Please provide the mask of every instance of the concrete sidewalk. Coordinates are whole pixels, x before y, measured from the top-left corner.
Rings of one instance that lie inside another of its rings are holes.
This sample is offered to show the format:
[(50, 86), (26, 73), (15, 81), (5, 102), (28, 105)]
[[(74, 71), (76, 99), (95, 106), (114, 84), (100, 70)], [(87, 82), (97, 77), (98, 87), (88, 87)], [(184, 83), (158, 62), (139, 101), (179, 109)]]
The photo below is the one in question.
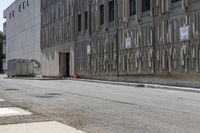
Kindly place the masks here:
[(154, 84), (138, 83), (125, 82), (109, 81), (100, 80), (86, 79), (77, 79), (67, 78), (70, 80), (78, 81), (89, 82), (100, 83), (109, 84), (118, 85), (127, 86), (140, 87), (140, 88), (144, 87), (158, 89), (166, 89), (170, 90), (183, 91), (187, 92), (200, 93), (200, 88), (183, 87), (179, 86), (172, 86), (164, 85)]
[(1, 125), (0, 128), (0, 133), (86, 133), (82, 131), (76, 129), (60, 123), (55, 121), (49, 121), (51, 122), (46, 122), (30, 123), (19, 124), (7, 125)]

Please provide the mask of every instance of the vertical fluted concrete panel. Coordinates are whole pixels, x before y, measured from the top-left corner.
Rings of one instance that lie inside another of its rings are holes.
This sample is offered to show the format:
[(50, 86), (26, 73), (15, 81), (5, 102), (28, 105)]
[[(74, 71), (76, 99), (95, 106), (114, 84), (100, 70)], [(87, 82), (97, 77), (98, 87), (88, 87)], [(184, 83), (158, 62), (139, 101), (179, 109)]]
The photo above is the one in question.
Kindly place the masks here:
[[(142, 11), (142, 0), (136, 0), (136, 8), (137, 10), (135, 15), (130, 16), (130, 0), (115, 0), (115, 22), (109, 22), (109, 0), (98, 0), (94, 1), (86, 0), (75, 0), (73, 6), (70, 6), (69, 18), (68, 13), (60, 17), (58, 16), (58, 5), (61, 7), (60, 9), (65, 10), (66, 7), (62, 7), (63, 4), (59, 4), (56, 2), (52, 5), (46, 5), (45, 9), (42, 13), (46, 19), (42, 23), (42, 46), (43, 51), (48, 51), (48, 49), (55, 49), (57, 56), (62, 52), (70, 52), (71, 75), (75, 73), (81, 76), (92, 77), (99, 77), (104, 76), (112, 79), (112, 77), (124, 77), (126, 78), (140, 75), (147, 76), (151, 75), (158, 76), (162, 75), (168, 77), (174, 75), (183, 78), (179, 75), (185, 75), (189, 74), (195, 77), (195, 75), (199, 75), (200, 63), (199, 65), (200, 58), (199, 35), (200, 2), (198, 1), (192, 2), (184, 0), (187, 10), (183, 10), (181, 1), (173, 3), (171, 1), (161, 0), (150, 0), (150, 10)], [(90, 15), (90, 20), (89, 30), (87, 30), (82, 27), (82, 31), (78, 33), (77, 26), (77, 18), (78, 14), (82, 14), (82, 25), (84, 26), (84, 11), (88, 11)], [(185, 26), (189, 26), (189, 40), (181, 41), (180, 38), (180, 29)], [(100, 12), (99, 5), (104, 4), (105, 20), (105, 24), (99, 25)], [(51, 70), (59, 71), (59, 64), (58, 57), (54, 57), (56, 58), (55, 65)], [(126, 48), (126, 39), (131, 39), (131, 46)], [(70, 5), (67, 0), (61, 1), (60, 2), (65, 2)], [(55, 13), (50, 13), (53, 8)], [(59, 75), (57, 72), (53, 75)], [(67, 8), (65, 12), (69, 12)], [(50, 62), (54, 61), (50, 58)], [(88, 48), (90, 49), (88, 54)]]

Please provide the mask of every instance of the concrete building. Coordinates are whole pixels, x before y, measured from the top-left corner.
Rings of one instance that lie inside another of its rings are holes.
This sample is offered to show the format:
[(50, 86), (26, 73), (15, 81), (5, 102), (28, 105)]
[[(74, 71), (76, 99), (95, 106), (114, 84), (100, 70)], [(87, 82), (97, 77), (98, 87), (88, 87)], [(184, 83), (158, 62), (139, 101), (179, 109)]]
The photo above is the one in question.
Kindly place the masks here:
[(66, 0), (60, 1), (62, 0), (52, 1), (42, 0), (41, 3), (41, 34), (42, 62), (42, 75), (45, 76), (59, 77), (66, 76), (72, 76), (74, 73), (74, 20), (74, 0)]
[[(0, 66), (1, 70), (1, 73), (6, 73), (6, 41), (5, 39), (2, 43), (1, 50), (3, 51), (1, 51), (2, 53), (1, 58), (1, 62), (0, 60), (1, 64), (1, 68)], [(6, 29), (6, 23), (3, 23), (3, 34), (5, 37), (6, 31), (5, 33)]]
[[(3, 64), (5, 57), (4, 53), (5, 39), (5, 35), (4, 30), (2, 31), (0, 31), (0, 73), (2, 74), (4, 72), (3, 69)], [(5, 25), (5, 24), (4, 22), (3, 25), (3, 29)]]
[(99, 79), (156, 83), (171, 84), (183, 84), (187, 81), (192, 82), (200, 82), (200, 45), (199, 47), (200, 35), (199, 21), (200, 15), (200, 0), (170, 0), (166, 1), (162, 0), (78, 0), (58, 0), (56, 1), (42, 0), (41, 5), (42, 20), (41, 23), (41, 39), (43, 76), (62, 76), (78, 74), (81, 77)]
[[(6, 39), (3, 43), (3, 53), (4, 59), (2, 61), (2, 65), (3, 73), (6, 73), (7, 69), (6, 55)], [(5, 36), (6, 34), (6, 21), (3, 25), (3, 32)]]
[(34, 69), (34, 74), (36, 75), (41, 74), (41, 69), (39, 64), (41, 61), (40, 39), (41, 18), (40, 7), (40, 0), (15, 0), (4, 12), (4, 17), (6, 20), (6, 62), (7, 62), (14, 59), (27, 59), (31, 60), (35, 62)]

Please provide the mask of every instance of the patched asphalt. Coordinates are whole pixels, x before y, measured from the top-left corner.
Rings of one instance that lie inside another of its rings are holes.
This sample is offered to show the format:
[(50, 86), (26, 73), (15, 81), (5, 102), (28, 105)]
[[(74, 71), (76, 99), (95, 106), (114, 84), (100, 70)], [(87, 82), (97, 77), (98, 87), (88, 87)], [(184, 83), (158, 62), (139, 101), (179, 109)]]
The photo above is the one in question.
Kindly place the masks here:
[[(144, 87), (116, 85), (111, 84), (95, 83), (81, 81), (65, 80), (59, 80), (43, 81), (39, 80), (7, 79), (2, 78), (0, 81), (0, 97), (6, 100), (1, 106), (16, 106), (32, 112), (34, 113), (29, 116), (23, 116), (25, 117), (18, 116), (10, 118), (0, 118), (0, 124), (10, 124), (44, 121), (57, 121), (70, 126), (89, 133), (131, 133), (135, 132), (140, 133), (175, 133), (173, 132), (182, 133), (186, 133), (190, 132), (195, 133), (199, 133), (200, 129), (199, 124), (200, 126), (200, 94), (198, 93), (180, 91), (164, 89), (155, 89), (146, 86)], [(7, 89), (16, 89), (14, 90), (5, 90)]]

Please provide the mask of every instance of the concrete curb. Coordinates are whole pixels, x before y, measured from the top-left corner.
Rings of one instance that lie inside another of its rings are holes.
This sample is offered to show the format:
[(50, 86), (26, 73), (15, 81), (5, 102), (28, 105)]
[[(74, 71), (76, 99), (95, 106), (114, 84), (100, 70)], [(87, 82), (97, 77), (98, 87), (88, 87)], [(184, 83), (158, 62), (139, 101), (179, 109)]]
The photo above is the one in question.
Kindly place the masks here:
[(30, 77), (4, 77), (4, 79), (11, 79), (24, 80), (64, 80), (67, 78), (44, 78)]
[(141, 88), (143, 87), (147, 87), (155, 89), (161, 89), (170, 90), (183, 91), (187, 92), (200, 93), (200, 88), (196, 88), (180, 86), (173, 86), (163, 85), (155, 84), (139, 83), (124, 82), (110, 81), (99, 80), (89, 79), (83, 79), (79, 78), (81, 79), (67, 78), (23, 78), (25, 77), (17, 78), (13, 78), (3, 77), (6, 79), (13, 79), (30, 80), (66, 80), (81, 81), (90, 82), (101, 83), (108, 84), (119, 85), (126, 86), (141, 87)]
[(154, 84), (138, 83), (123, 82), (109, 81), (98, 80), (86, 79), (75, 79), (77, 80), (72, 79), (68, 79), (68, 80), (79, 81), (90, 82), (99, 83), (108, 84), (117, 85), (128, 86), (139, 87), (143, 88), (141, 87), (146, 87), (156, 89), (174, 90), (177, 91), (191, 92), (194, 93), (200, 93), (200, 88), (192, 88), (188, 87), (176, 86), (170, 86), (164, 85)]

